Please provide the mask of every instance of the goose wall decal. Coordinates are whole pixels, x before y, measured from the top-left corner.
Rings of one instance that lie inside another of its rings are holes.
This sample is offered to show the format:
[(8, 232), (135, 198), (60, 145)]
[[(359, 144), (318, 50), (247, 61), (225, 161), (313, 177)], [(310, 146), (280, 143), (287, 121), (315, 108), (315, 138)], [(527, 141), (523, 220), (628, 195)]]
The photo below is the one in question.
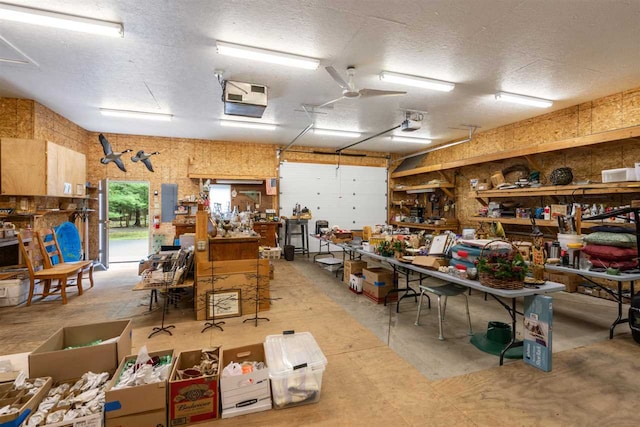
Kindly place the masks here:
[(135, 156), (131, 157), (132, 162), (136, 162), (140, 161), (146, 166), (149, 171), (154, 172), (151, 161), (150, 162), (150, 157), (154, 155), (160, 154), (160, 152), (145, 153), (144, 150), (139, 150), (136, 154)]
[(105, 157), (101, 158), (100, 161), (103, 164), (108, 164), (112, 162), (116, 164), (118, 168), (124, 172), (126, 172), (126, 169), (121, 159), (121, 155), (132, 151), (131, 149), (127, 149), (120, 152), (113, 152), (111, 145), (107, 139), (103, 134), (99, 134), (99, 140), (102, 146)]

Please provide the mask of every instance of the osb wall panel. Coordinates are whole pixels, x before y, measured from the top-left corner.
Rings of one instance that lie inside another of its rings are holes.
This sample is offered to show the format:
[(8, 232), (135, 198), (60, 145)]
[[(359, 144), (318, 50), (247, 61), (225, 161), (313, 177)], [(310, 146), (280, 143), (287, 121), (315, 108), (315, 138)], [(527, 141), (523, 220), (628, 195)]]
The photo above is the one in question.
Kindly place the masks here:
[[(295, 147), (295, 151), (286, 151), (281, 154), (281, 161), (308, 163), (337, 164), (357, 166), (382, 167), (387, 167), (387, 153), (373, 152), (354, 150), (345, 150), (345, 154), (362, 154), (366, 157), (360, 157), (314, 154), (312, 148), (308, 148), (309, 152), (300, 152), (306, 151), (307, 147)], [(326, 149), (320, 149), (320, 151), (331, 151)]]
[(0, 98), (0, 137), (19, 138), (32, 139), (34, 136), (34, 102), (30, 100), (10, 98)]
[[(636, 88), (550, 113), (497, 128), (476, 133), (472, 141), (428, 154), (420, 166), (435, 165), (449, 161), (475, 157), (481, 155), (606, 131), (640, 124), (640, 88)], [(634, 161), (640, 160), (640, 144), (634, 140), (628, 140), (534, 156), (535, 161), (540, 165), (542, 182), (546, 183), (548, 174), (555, 168), (567, 166), (572, 168), (575, 180), (601, 181), (601, 170), (633, 166)], [(469, 196), (469, 179), (473, 178), (488, 179), (493, 172), (503, 169), (514, 164), (523, 163), (525, 159), (509, 159), (502, 161), (459, 168), (456, 177), (456, 208), (459, 219), (463, 226), (475, 225), (469, 220), (481, 206), (475, 199)], [(585, 201), (589, 203), (601, 203), (612, 206), (627, 204), (631, 196), (621, 196), (611, 197), (605, 195)], [(410, 184), (421, 183), (439, 177), (435, 172), (414, 177), (409, 177), (393, 181)], [(552, 203), (549, 199), (535, 200), (533, 204)], [(531, 205), (532, 199), (521, 199), (522, 205)]]
[(34, 131), (33, 138), (47, 140), (81, 153), (86, 154), (86, 149), (88, 132), (84, 129), (38, 102), (34, 102)]
[(276, 177), (277, 160), (276, 155), (276, 146), (269, 144), (259, 144), (244, 142), (225, 142), (205, 140), (195, 140), (191, 157), (192, 162), (189, 166), (189, 173), (205, 173), (210, 174), (214, 177), (223, 175), (242, 176)]

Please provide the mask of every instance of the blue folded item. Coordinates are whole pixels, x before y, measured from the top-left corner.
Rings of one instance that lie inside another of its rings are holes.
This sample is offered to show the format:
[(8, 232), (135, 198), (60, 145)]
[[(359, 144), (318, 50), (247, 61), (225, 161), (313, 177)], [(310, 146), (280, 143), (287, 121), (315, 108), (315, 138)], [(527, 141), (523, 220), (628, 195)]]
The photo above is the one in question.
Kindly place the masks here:
[(475, 268), (477, 266), (472, 262), (470, 262), (458, 259), (451, 259), (449, 263), (450, 266), (461, 266), (465, 267), (465, 269), (471, 268)]

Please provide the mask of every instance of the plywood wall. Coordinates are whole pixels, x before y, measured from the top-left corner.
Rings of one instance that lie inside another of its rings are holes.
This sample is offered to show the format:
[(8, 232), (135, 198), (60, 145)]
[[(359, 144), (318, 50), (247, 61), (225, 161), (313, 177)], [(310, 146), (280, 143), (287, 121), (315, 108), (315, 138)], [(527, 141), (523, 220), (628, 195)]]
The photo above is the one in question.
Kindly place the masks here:
[(17, 138), (31, 139), (34, 138), (34, 114), (33, 109), (34, 101), (25, 99), (5, 98), (0, 98), (0, 137)]
[[(550, 113), (475, 134), (472, 141), (428, 154), (419, 166), (426, 166), (550, 142), (633, 126), (640, 124), (640, 88), (636, 88)], [(572, 168), (575, 180), (601, 181), (601, 170), (625, 167), (632, 167), (634, 162), (640, 161), (640, 142), (632, 140), (613, 142), (587, 147), (533, 156), (541, 170), (543, 183), (553, 169), (563, 166)], [(517, 164), (526, 164), (525, 159), (509, 159), (501, 161), (463, 167), (455, 172), (457, 216), (463, 226), (470, 226), (474, 224), (470, 219), (481, 206), (474, 198), (469, 197), (469, 179), (475, 178), (488, 179), (493, 172)], [(608, 197), (604, 196), (587, 200), (586, 203), (601, 203), (611, 206), (616, 206), (628, 203), (631, 196)], [(401, 179), (395, 182), (416, 184), (439, 177), (435, 172)], [(515, 200), (530, 206), (531, 199)], [(543, 199), (533, 202), (538, 205), (550, 202)]]

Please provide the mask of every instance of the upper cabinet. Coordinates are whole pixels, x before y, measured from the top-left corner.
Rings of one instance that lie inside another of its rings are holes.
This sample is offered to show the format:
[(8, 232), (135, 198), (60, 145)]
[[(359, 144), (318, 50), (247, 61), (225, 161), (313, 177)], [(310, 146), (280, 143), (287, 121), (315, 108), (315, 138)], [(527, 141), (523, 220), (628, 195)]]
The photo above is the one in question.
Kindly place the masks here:
[(85, 197), (86, 169), (86, 155), (48, 141), (28, 139), (2, 138), (0, 142), (0, 195), (22, 195), (68, 197)]

